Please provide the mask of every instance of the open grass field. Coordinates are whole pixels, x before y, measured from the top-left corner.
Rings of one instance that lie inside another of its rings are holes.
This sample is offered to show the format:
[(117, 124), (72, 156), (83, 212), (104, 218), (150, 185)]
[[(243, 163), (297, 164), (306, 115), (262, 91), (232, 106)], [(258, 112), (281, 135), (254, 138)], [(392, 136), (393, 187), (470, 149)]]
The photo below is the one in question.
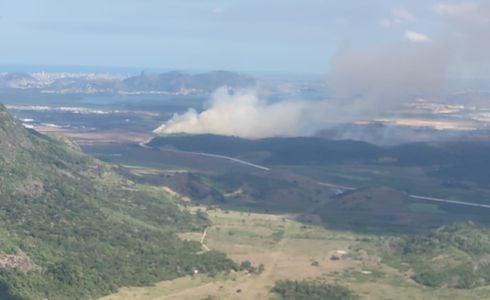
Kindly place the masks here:
[[(122, 289), (117, 293), (103, 298), (100, 300), (112, 300), (133, 299), (137, 300), (178, 299), (210, 299), (278, 299), (269, 292), (276, 281), (283, 279), (322, 279), (328, 282), (341, 284), (351, 289), (363, 299), (488, 299), (490, 288), (480, 288), (469, 290), (463, 290), (443, 288), (429, 288), (421, 286), (409, 279), (408, 273), (402, 273), (383, 263), (380, 253), (377, 253), (378, 245), (387, 237), (356, 234), (346, 231), (337, 231), (315, 226), (307, 226), (292, 220), (286, 215), (276, 215), (217, 210), (212, 210), (208, 212), (213, 224), (208, 231), (204, 242), (207, 247), (222, 251), (238, 262), (249, 260), (254, 265), (263, 264), (265, 268), (261, 274), (248, 274), (244, 272), (234, 272), (213, 277), (197, 275), (159, 283), (151, 287), (131, 287)], [(185, 238), (200, 240), (202, 236), (198, 234), (187, 234)]]

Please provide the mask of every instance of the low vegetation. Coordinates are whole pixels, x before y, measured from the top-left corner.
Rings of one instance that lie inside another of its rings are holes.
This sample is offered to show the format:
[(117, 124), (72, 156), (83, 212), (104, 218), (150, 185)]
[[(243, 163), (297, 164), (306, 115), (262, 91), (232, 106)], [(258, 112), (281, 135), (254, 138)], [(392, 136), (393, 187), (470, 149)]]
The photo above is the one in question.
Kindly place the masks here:
[[(366, 235), (349, 231), (335, 230), (313, 225), (305, 225), (284, 216), (242, 212), (230, 210), (211, 209), (207, 211), (213, 224), (210, 228), (206, 237), (206, 244), (209, 248), (221, 251), (237, 262), (244, 262), (242, 267), (265, 265), (262, 273), (251, 273), (245, 270), (227, 273), (223, 272), (212, 277), (201, 274), (160, 282), (150, 287), (130, 287), (122, 289), (117, 293), (103, 298), (103, 300), (154, 300), (173, 299), (180, 300), (203, 299), (280, 299), (281, 295), (270, 290), (279, 282), (300, 282), (328, 284), (334, 286), (341, 286), (351, 291), (351, 296), (366, 300), (393, 299), (422, 299), (433, 300), (437, 299), (460, 300), (487, 299), (490, 292), (490, 286), (475, 287), (470, 289), (452, 288), (446, 286), (436, 287), (428, 287), (416, 282), (412, 279), (413, 269), (403, 257), (397, 261), (390, 260), (390, 256), (403, 238), (373, 234)], [(197, 233), (189, 233), (186, 238), (200, 240), (201, 235)], [(433, 256), (420, 256), (421, 262), (429, 264)], [(475, 228), (469, 228), (471, 233)]]
[(394, 251), (387, 260), (400, 269), (410, 268), (408, 271), (413, 280), (428, 287), (447, 287), (463, 289), (473, 288), (490, 284), (490, 231), (471, 222), (444, 226), (427, 234), (422, 234), (406, 237), (398, 240), (390, 245)]
[(350, 290), (344, 287), (316, 281), (297, 281), (285, 280), (276, 282), (272, 290), (272, 292), (279, 294), (282, 300), (353, 300), (358, 298)]
[(420, 143), (404, 144), (392, 147), (380, 147), (364, 142), (344, 140), (336, 141), (314, 137), (276, 138), (268, 138), (256, 140), (250, 140), (233, 137), (204, 134), (202, 135), (184, 135), (156, 137), (148, 144), (153, 147), (173, 146), (181, 150), (203, 152), (238, 157), (257, 158), (253, 161), (269, 165), (303, 165), (316, 166), (331, 163), (364, 163), (374, 165), (404, 167), (408, 166), (425, 168), (427, 172), (436, 177), (455, 180), (474, 181), (484, 185), (490, 182), (490, 174), (488, 170), (490, 166), (490, 160), (486, 155), (490, 150), (490, 143), (485, 141), (479, 142), (463, 142)]

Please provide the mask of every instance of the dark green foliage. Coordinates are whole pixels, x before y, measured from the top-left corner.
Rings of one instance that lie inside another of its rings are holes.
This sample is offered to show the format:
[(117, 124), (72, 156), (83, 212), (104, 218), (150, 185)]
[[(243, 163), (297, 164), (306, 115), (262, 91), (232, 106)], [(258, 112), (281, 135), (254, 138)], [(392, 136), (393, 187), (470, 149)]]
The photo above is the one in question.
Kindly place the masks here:
[(252, 263), (250, 261), (246, 260), (247, 261), (242, 261), (239, 267), (241, 271), (242, 270), (248, 270), (252, 267)]
[(226, 255), (220, 252), (214, 251), (210, 251), (202, 254), (198, 256), (194, 256), (187, 265), (189, 265), (196, 270), (202, 273), (208, 273), (211, 275), (215, 275), (219, 272), (226, 270), (236, 269), (237, 267), (235, 263), (226, 257)]
[(357, 298), (350, 290), (344, 287), (321, 282), (309, 281), (296, 281), (286, 280), (284, 281), (277, 281), (272, 290), (272, 292), (276, 293), (284, 300), (352, 300)]
[(256, 267), (257, 266), (253, 266), (253, 265), (250, 261), (246, 260), (241, 262), (238, 268), (239, 271), (245, 271), (251, 274), (260, 274), (265, 270), (265, 266), (262, 264)]
[(387, 257), (387, 262), (396, 264), (408, 263), (414, 272), (412, 278), (419, 283), (431, 287), (438, 287), (447, 286), (455, 288), (472, 288), (490, 284), (490, 264), (487, 257), (490, 252), (490, 231), (471, 222), (442, 227), (427, 234), (421, 234), (393, 240), (391, 246), (395, 251)]
[(283, 180), (272, 178), (268, 178), (265, 181), (264, 178), (257, 175), (237, 172), (238, 173), (228, 173), (221, 175), (213, 176), (209, 176), (208, 180), (220, 190), (223, 191), (232, 192), (237, 189), (242, 187), (244, 182), (249, 186), (254, 188), (254, 193), (257, 199), (263, 198), (269, 191), (274, 190), (279, 190), (297, 186), (297, 185), (290, 181)]
[(468, 180), (483, 184), (490, 182), (490, 156), (486, 155), (490, 152), (490, 142), (466, 142), (420, 143), (404, 144), (390, 148), (380, 147), (363, 142), (345, 140), (335, 141), (313, 137), (281, 138), (269, 138), (257, 140), (249, 140), (236, 137), (209, 135), (189, 135), (157, 137), (148, 144), (153, 147), (173, 146), (181, 150), (210, 153), (237, 157), (248, 156), (254, 153), (268, 153), (257, 162), (270, 165), (315, 165), (336, 162), (362, 163), (378, 164), (383, 161), (383, 165), (406, 166), (417, 166), (426, 168), (431, 175), (454, 180)]
[(488, 172), (490, 165), (490, 158), (488, 154), (490, 150), (490, 143), (486, 142), (472, 142), (467, 141), (463, 142), (452, 142), (436, 144), (432, 144), (418, 143), (398, 146), (390, 151), (398, 158), (399, 162), (406, 165), (441, 166), (431, 173), (432, 175), (459, 180), (469, 180), (484, 184), (490, 183), (490, 172)]
[(0, 299), (89, 299), (113, 292), (123, 286), (148, 285), (160, 280), (171, 279), (196, 272), (214, 274), (236, 268), (235, 264), (221, 253), (211, 251), (200, 254), (201, 248), (200, 243), (183, 241), (175, 235), (180, 231), (202, 230), (209, 222), (205, 213), (200, 213), (196, 216), (182, 211), (168, 195), (158, 190), (143, 186), (139, 186), (116, 175), (109, 166), (82, 154), (70, 145), (23, 128), (0, 107), (0, 237), (0, 255), (11, 254), (27, 256), (33, 264), (26, 271), (16, 267), (0, 269)]
[(271, 154), (262, 162), (273, 164), (305, 164), (334, 161), (339, 162), (345, 159), (365, 161), (366, 160), (374, 160), (382, 151), (375, 146), (363, 142), (349, 141), (332, 141), (320, 138), (308, 137), (284, 138), (269, 138), (257, 140), (242, 139), (237, 137), (221, 136), (205, 134), (204, 135), (182, 136), (175, 136), (157, 137), (150, 142), (148, 146), (157, 147), (161, 147), (169, 145), (173, 146), (181, 150), (190, 151), (204, 152), (223, 155), (238, 156), (250, 153), (267, 152)]

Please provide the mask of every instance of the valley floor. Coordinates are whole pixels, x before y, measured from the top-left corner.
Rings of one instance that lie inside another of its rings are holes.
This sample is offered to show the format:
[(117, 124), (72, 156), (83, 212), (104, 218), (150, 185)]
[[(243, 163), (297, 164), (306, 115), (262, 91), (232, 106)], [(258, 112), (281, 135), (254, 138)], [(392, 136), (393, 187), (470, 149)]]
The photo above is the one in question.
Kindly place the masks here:
[[(133, 299), (137, 300), (182, 299), (279, 299), (269, 292), (275, 281), (285, 279), (320, 279), (333, 283), (338, 283), (351, 289), (363, 299), (485, 299), (490, 293), (490, 287), (467, 290), (461, 290), (444, 288), (434, 289), (421, 286), (410, 280), (408, 274), (404, 274), (384, 264), (375, 246), (387, 237), (380, 236), (357, 234), (345, 231), (331, 230), (316, 226), (304, 225), (293, 220), (288, 216), (217, 210), (208, 210), (213, 225), (209, 229), (203, 242), (208, 248), (222, 251), (238, 262), (249, 260), (255, 267), (263, 263), (266, 269), (260, 274), (254, 275), (243, 272), (234, 272), (211, 277), (197, 275), (159, 283), (151, 287), (130, 287), (121, 289), (118, 293), (105, 297), (99, 300), (112, 300)], [(195, 233), (183, 234), (182, 238), (200, 241), (203, 234)]]

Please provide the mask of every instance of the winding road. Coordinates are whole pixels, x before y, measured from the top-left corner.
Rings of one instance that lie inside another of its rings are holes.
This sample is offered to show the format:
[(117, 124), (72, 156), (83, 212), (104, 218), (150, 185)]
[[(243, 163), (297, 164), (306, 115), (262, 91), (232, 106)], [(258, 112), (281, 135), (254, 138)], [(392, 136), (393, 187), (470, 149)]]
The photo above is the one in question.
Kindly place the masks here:
[[(175, 149), (163, 148), (157, 148), (161, 151), (175, 153), (187, 154), (213, 158), (219, 159), (226, 160), (233, 162), (250, 167), (264, 171), (270, 171), (271, 169), (267, 167), (249, 162), (239, 159), (236, 158), (223, 155), (214, 154), (202, 152), (196, 152), (179, 150)], [(138, 144), (143, 148), (148, 149), (155, 149), (151, 147), (150, 147), (143, 143)]]
[(484, 208), (489, 208), (490, 210), (490, 205), (477, 203), (461, 201), (446, 199), (431, 197), (416, 195), (409, 195), (409, 197), (415, 199), (419, 200), (423, 200), (435, 202), (439, 202), (453, 204), (468, 206)]
[[(270, 171), (271, 169), (267, 167), (249, 162), (239, 159), (227, 156), (208, 153), (202, 152), (198, 152), (186, 151), (174, 149), (162, 148), (158, 150), (167, 152), (187, 154), (213, 158), (226, 160), (234, 162), (243, 165), (264, 171)], [(432, 197), (428, 196), (416, 195), (411, 194), (409, 197), (416, 200), (421, 200), (433, 202), (443, 203), (466, 206), (483, 208), (490, 209), (490, 204), (485, 204), (470, 202), (441, 198)], [(341, 192), (348, 190), (349, 191), (356, 190), (356, 187), (340, 185), (328, 182), (315, 182), (319, 185), (334, 189)], [(140, 146), (146, 149), (155, 149), (148, 146), (144, 143), (139, 143)]]
[[(490, 205), (486, 204), (454, 200), (441, 198), (417, 195), (410, 194), (409, 197), (413, 199), (420, 200), (443, 203), (460, 205), (467, 206), (485, 208), (490, 209)], [(347, 186), (339, 185), (331, 183), (323, 182), (317, 182), (317, 184), (331, 188), (342, 192), (346, 190), (351, 191), (355, 190), (358, 188)]]

